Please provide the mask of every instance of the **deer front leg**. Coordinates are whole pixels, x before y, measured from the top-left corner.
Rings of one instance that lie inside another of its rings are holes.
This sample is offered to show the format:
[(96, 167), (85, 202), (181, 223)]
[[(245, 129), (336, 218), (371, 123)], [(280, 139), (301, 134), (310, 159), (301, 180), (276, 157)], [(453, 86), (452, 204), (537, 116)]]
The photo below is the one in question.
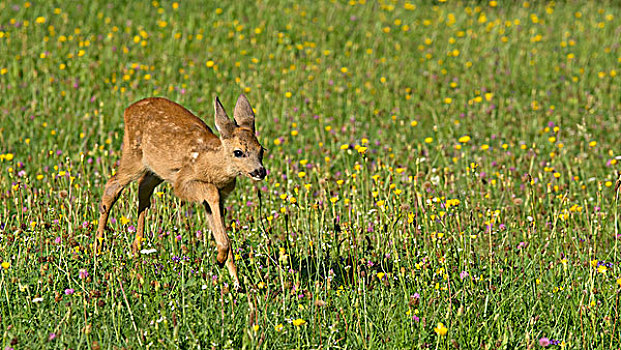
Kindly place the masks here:
[(208, 220), (216, 242), (218, 251), (217, 260), (220, 265), (224, 265), (225, 264), (234, 282), (234, 287), (237, 291), (241, 289), (241, 284), (238, 278), (230, 241), (225, 228), (220, 194), (217, 188), (213, 185), (209, 185), (206, 194), (206, 198), (203, 203), (207, 212)]

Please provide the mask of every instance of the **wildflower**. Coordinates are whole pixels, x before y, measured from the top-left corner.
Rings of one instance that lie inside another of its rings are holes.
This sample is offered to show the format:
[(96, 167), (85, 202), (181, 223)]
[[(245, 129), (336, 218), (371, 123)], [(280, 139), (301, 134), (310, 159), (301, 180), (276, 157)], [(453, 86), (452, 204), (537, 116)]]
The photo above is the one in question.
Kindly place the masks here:
[(9, 269), (10, 265), (10, 263), (6, 261), (5, 261), (1, 263), (0, 266), (4, 269), (6, 270)]
[(279, 324), (275, 326), (275, 331), (280, 332), (282, 331), (284, 327), (283, 324)]
[(157, 252), (157, 249), (153, 248), (149, 249), (144, 249), (140, 251), (140, 254), (149, 255), (154, 253)]
[(378, 280), (379, 278), (380, 280), (383, 279), (384, 275), (385, 277), (385, 273), (384, 272), (381, 272), (377, 273)]
[(79, 277), (80, 279), (84, 279), (88, 277), (89, 275), (87, 271), (85, 270), (87, 269), (80, 269), (79, 272)]
[(69, 289), (65, 289), (65, 292), (64, 290), (65, 295), (71, 295), (75, 293), (75, 290), (72, 288), (67, 288)]
[(445, 327), (442, 322), (439, 322), (435, 328), (434, 329), (434, 330), (437, 334), (441, 336), (445, 336), (447, 334), (448, 330), (449, 329)]
[(466, 143), (470, 141), (471, 140), (470, 136), (466, 135), (461, 137), (457, 140), (461, 143)]
[(304, 325), (305, 323), (306, 325), (306, 321), (302, 319), (299, 318), (294, 320), (293, 319), (292, 324), (297, 327)]
[(539, 339), (539, 345), (543, 347), (546, 347), (550, 345), (551, 343), (549, 339), (545, 337), (543, 337)]

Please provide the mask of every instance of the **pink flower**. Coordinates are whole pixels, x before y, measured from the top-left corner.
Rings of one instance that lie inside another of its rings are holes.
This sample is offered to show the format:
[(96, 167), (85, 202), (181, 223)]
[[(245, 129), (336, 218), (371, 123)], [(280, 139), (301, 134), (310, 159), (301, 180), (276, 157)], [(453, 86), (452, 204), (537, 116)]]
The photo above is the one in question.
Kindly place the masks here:
[(543, 347), (546, 347), (550, 345), (551, 343), (549, 339), (545, 337), (543, 337), (539, 339), (539, 345)]

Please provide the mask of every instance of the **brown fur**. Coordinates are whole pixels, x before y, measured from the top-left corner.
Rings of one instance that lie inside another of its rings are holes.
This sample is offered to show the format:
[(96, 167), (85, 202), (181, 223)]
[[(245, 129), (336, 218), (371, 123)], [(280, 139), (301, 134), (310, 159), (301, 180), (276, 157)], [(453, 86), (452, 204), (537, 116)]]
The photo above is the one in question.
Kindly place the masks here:
[(132, 245), (132, 253), (138, 253), (143, 239), (145, 212), (151, 203), (150, 199), (155, 187), (164, 181), (172, 183), (175, 195), (185, 201), (202, 203), (206, 209), (209, 223), (218, 247), (218, 262), (226, 265), (236, 285), (240, 285), (233, 259), (230, 241), (226, 232), (223, 216), (223, 201), (234, 190), (237, 176), (245, 175), (255, 180), (262, 180), (266, 174), (262, 161), (263, 149), (256, 138), (254, 130), (254, 113), (245, 96), (240, 94), (234, 112), (234, 122), (229, 119), (217, 97), (214, 103), (216, 125), (220, 132), (220, 138), (199, 118), (180, 105), (163, 98), (148, 98), (134, 103), (125, 110), (124, 146), (118, 171), (106, 184), (100, 206), (100, 217), (94, 249), (98, 253), (98, 244), (102, 243), (106, 224), (110, 210), (125, 187), (134, 180), (139, 180), (139, 202), (137, 235)]

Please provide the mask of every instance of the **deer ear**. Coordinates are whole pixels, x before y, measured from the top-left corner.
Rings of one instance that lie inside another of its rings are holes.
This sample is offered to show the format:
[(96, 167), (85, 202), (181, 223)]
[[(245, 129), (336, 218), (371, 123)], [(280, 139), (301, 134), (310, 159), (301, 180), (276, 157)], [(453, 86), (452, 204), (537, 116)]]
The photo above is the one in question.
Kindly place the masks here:
[(214, 102), (215, 116), (215, 124), (217, 129), (220, 133), (222, 138), (226, 138), (232, 135), (235, 125), (229, 118), (226, 113), (218, 97), (217, 96)]
[(254, 132), (255, 128), (254, 124), (255, 120), (255, 116), (253, 110), (244, 94), (241, 94), (238, 99), (234, 111), (234, 119), (238, 126), (250, 129)]

